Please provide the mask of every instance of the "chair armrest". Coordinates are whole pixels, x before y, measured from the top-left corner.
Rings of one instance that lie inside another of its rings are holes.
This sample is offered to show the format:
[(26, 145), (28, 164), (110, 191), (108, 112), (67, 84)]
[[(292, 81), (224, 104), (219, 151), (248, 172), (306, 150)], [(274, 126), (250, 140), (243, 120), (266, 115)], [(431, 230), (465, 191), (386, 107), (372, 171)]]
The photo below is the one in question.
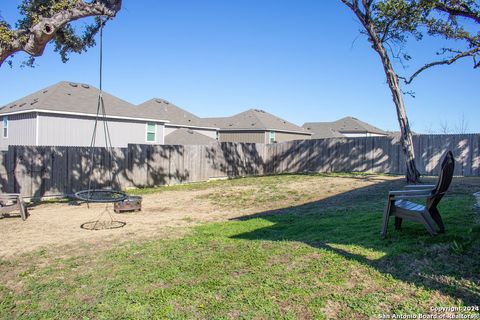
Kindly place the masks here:
[(409, 199), (416, 198), (425, 199), (430, 197), (432, 195), (428, 194), (419, 195), (421, 194), (417, 195), (398, 195), (390, 196), (390, 200), (394, 200)]
[(399, 190), (389, 191), (389, 192), (388, 196), (390, 200), (398, 199), (419, 198), (427, 198), (431, 196), (432, 195), (431, 190), (427, 189), (421, 189), (419, 190)]
[(0, 198), (10, 198), (20, 196), (20, 193), (0, 193)]
[(431, 193), (430, 189), (421, 189), (419, 190), (397, 190), (389, 191), (389, 195), (414, 195), (418, 194), (421, 195), (426, 194), (431, 195)]
[(408, 185), (404, 186), (404, 188), (409, 189), (431, 189), (435, 188), (435, 185), (427, 185), (423, 184), (425, 185)]

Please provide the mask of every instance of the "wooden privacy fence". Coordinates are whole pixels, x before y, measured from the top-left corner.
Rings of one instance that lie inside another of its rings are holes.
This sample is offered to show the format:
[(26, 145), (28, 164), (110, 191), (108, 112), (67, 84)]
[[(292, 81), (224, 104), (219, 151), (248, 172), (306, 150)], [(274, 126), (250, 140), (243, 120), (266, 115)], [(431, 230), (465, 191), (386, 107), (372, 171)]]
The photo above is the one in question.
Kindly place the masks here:
[[(223, 143), (198, 146), (160, 145), (131, 145), (127, 148), (114, 148), (112, 154), (106, 148), (95, 148), (93, 156), (94, 164), (93, 172), (90, 174), (90, 160), (92, 156), (90, 148), (80, 147), (58, 147), (12, 146), (7, 151), (0, 154), (0, 183), (2, 192), (20, 193), (24, 196), (36, 198), (52, 195), (68, 195), (87, 188), (91, 176), (99, 188), (106, 186), (110, 169), (115, 177), (114, 184), (116, 188), (144, 187), (202, 181), (213, 178), (288, 173), (313, 172), (361, 172), (405, 174), (405, 167), (401, 147), (397, 139), (389, 137), (370, 137), (366, 138), (339, 138), (316, 140), (302, 140), (276, 144)], [(447, 150), (453, 150), (456, 161), (455, 174), (463, 176), (480, 176), (480, 134), (469, 134), (467, 135), (420, 135), (414, 137), (418, 170), (425, 175), (435, 175), (440, 161)]]

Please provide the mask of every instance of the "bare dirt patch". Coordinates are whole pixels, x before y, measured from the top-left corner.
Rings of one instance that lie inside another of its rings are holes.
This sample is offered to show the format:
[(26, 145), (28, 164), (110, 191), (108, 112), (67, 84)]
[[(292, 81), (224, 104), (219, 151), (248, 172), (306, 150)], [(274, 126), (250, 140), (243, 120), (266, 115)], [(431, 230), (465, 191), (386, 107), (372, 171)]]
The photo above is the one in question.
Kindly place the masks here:
[[(321, 200), (341, 194), (348, 196), (348, 191), (398, 179), (394, 177), (380, 176), (350, 177), (312, 177), (306, 176), (305, 180), (284, 182), (280, 176), (278, 185), (265, 187), (261, 185), (243, 186), (235, 186), (226, 181), (224, 185), (215, 185), (204, 190), (184, 191), (167, 191), (143, 196), (143, 211), (123, 214), (114, 214), (115, 219), (126, 222), (126, 226), (120, 229), (96, 231), (83, 230), (79, 226), (85, 222), (95, 220), (106, 207), (102, 204), (73, 206), (63, 203), (43, 204), (30, 208), (30, 216), (25, 222), (18, 218), (0, 218), (0, 258), (4, 259), (45, 248), (54, 252), (57, 257), (71, 251), (76, 251), (84, 245), (103, 247), (131, 240), (139, 240), (177, 236), (181, 236), (188, 232), (188, 227), (204, 222), (219, 221), (269, 210)], [(278, 190), (278, 194), (270, 194), (273, 191)], [(269, 201), (270, 195), (274, 201)]]

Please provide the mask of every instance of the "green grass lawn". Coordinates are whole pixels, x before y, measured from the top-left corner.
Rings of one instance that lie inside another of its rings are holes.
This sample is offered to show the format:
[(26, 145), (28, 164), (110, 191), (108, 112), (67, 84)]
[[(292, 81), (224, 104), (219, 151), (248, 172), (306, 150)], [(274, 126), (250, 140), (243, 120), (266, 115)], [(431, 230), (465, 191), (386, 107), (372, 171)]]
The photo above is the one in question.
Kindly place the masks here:
[[(382, 314), (396, 314), (428, 313), (432, 306), (480, 305), (480, 226), (473, 208), (472, 185), (462, 184), (442, 201), (440, 208), (448, 230), (445, 235), (430, 238), (421, 225), (405, 222), (402, 232), (395, 232), (391, 224), (387, 240), (381, 240), (379, 235), (385, 194), (377, 191), (389, 189), (391, 182), (363, 190), (351, 191), (348, 196), (338, 195), (331, 199), (299, 205), (225, 222), (205, 224), (194, 228), (187, 236), (177, 239), (132, 242), (99, 252), (86, 252), (67, 258), (56, 258), (54, 253), (41, 251), (16, 259), (0, 261), (0, 310), (0, 318), (63, 319), (217, 318), (303, 319), (372, 318)], [(267, 191), (256, 193), (259, 199), (293, 180), (315, 179), (321, 184), (322, 176), (291, 175), (219, 182), (226, 185), (256, 183), (265, 187)], [(237, 205), (245, 195), (230, 195), (232, 206)], [(220, 197), (215, 190), (210, 196), (214, 199)], [(209, 188), (207, 183), (192, 188)]]

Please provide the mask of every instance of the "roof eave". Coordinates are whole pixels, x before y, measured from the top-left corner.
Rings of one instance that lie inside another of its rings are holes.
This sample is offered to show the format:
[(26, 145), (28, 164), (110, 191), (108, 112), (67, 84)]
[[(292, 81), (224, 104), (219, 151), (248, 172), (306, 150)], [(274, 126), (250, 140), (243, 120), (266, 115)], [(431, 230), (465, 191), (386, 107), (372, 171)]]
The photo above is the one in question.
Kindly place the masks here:
[[(41, 109), (30, 109), (28, 110), (24, 110), (4, 113), (0, 113), (0, 116), (6, 116), (19, 114), (34, 113), (59, 114), (57, 115), (69, 115), (89, 117), (97, 117), (97, 115), (95, 114), (84, 113), (74, 112), (61, 111)], [(123, 120), (146, 121), (166, 123), (171, 122), (168, 120), (154, 119), (138, 117), (116, 116), (106, 114), (106, 118)]]
[(306, 135), (310, 135), (310, 136), (314, 133), (302, 131), (289, 130), (281, 129), (257, 128), (220, 128), (219, 131), (271, 131), (289, 133), (294, 133)]
[(173, 127), (186, 128), (206, 129), (215, 130), (221, 130), (220, 128), (216, 127), (211, 127), (199, 126), (189, 125), (185, 125), (169, 122), (168, 125), (169, 126)]

